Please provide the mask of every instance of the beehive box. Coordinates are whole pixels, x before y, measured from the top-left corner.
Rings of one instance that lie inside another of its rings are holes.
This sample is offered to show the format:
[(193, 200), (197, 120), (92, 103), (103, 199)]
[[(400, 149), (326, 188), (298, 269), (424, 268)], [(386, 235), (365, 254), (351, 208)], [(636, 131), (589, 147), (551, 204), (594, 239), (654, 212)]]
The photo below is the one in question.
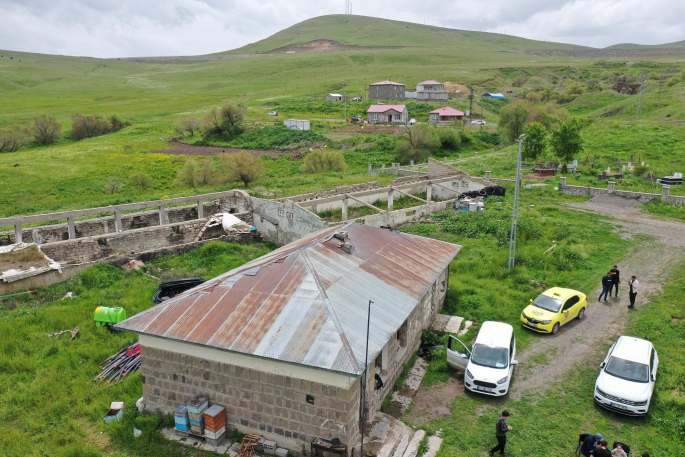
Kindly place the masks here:
[(226, 429), (227, 428), (223, 427), (221, 429), (217, 431), (213, 431), (206, 428), (205, 429), (205, 436), (208, 438), (216, 440), (220, 439), (225, 433)]
[(219, 430), (226, 425), (226, 417), (225, 408), (219, 405), (215, 404), (208, 408), (204, 412), (205, 428), (208, 430), (215, 431), (215, 432)]
[(190, 433), (192, 433), (196, 435), (204, 435), (204, 428), (200, 426), (192, 425), (190, 427)]
[(205, 427), (205, 423), (204, 418), (203, 416), (200, 420), (196, 420), (191, 417), (189, 417), (189, 423), (191, 426), (195, 426), (200, 427), (204, 429)]
[(187, 403), (188, 411), (189, 413), (198, 414), (202, 413), (208, 406), (208, 397), (204, 396), (198, 396), (191, 400)]

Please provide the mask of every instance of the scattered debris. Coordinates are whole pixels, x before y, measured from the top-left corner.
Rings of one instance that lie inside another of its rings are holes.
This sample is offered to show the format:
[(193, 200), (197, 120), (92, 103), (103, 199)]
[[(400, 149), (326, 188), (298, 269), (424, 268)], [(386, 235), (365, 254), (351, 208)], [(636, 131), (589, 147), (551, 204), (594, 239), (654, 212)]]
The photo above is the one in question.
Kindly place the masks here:
[(29, 277), (45, 273), (51, 270), (56, 270), (62, 272), (60, 264), (47, 256), (42, 252), (37, 244), (33, 243), (17, 243), (5, 246), (0, 246), (0, 279), (6, 283), (17, 281)]
[(145, 264), (142, 261), (138, 260), (132, 260), (122, 266), (121, 268), (128, 271), (133, 270), (138, 270), (142, 268)]
[(133, 432), (134, 430), (134, 437), (137, 437), (141, 435), (142, 434), (142, 430), (139, 429), (134, 427)]
[(0, 301), (3, 301), (8, 300), (13, 297), (16, 296), (28, 294), (33, 295), (37, 294), (38, 290), (33, 290), (29, 291), (26, 291), (9, 294), (4, 295), (0, 295)]
[(91, 380), (97, 382), (97, 386), (103, 382), (107, 384), (115, 383), (125, 379), (131, 373), (138, 370), (141, 364), (140, 351), (140, 344), (135, 342), (108, 358), (100, 367), (103, 371)]
[(115, 420), (119, 420), (123, 416), (124, 402), (112, 402), (109, 410), (104, 417), (104, 422), (109, 423)]
[(230, 213), (221, 213), (211, 216), (201, 230), (200, 230), (195, 238), (195, 242), (200, 241), (205, 231), (210, 228), (221, 225), (224, 231), (227, 235), (231, 235), (251, 233), (252, 231), (256, 231), (256, 228), (246, 223)]
[(160, 284), (159, 288), (152, 297), (153, 303), (160, 303), (205, 282), (202, 278), (197, 277), (193, 278), (188, 278), (164, 282)]
[(547, 254), (551, 252), (551, 251), (557, 247), (557, 244), (556, 243), (554, 244), (543, 253), (543, 254)]
[(80, 330), (78, 326), (71, 330), (64, 330), (52, 333), (45, 334), (49, 337), (58, 337), (66, 333), (70, 333), (71, 335), (70, 341), (74, 339), (76, 337)]
[(61, 299), (61, 300), (68, 299), (66, 298), (70, 299), (74, 297), (73, 292), (69, 291), (71, 292), (67, 292)]

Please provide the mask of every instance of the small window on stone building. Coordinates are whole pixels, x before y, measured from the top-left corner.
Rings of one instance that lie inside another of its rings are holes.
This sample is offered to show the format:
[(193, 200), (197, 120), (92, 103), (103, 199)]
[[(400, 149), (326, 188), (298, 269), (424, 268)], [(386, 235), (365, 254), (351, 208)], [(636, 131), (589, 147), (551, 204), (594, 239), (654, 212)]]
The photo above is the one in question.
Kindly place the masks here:
[(396, 335), (400, 347), (406, 347), (407, 345), (407, 329), (408, 325), (406, 320), (403, 325), (398, 330)]
[(383, 361), (383, 356), (382, 351), (378, 356), (375, 361), (375, 367), (381, 369), (382, 369)]
[(311, 395), (306, 395), (306, 402), (312, 405), (316, 404), (315, 403), (315, 397)]

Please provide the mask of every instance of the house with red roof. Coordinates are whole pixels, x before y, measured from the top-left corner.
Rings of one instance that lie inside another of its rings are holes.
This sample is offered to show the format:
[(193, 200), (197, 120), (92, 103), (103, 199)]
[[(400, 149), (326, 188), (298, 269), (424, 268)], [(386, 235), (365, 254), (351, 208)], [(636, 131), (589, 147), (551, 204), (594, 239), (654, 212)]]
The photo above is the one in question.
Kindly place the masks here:
[(440, 108), (429, 112), (429, 123), (436, 125), (451, 125), (463, 119), (464, 113), (460, 111), (453, 108), (446, 106)]
[(375, 83), (369, 85), (369, 99), (374, 100), (404, 100), (406, 87), (404, 84), (399, 83), (387, 80)]
[(377, 104), (375, 105), (371, 105), (367, 111), (367, 120), (369, 124), (387, 124), (406, 125), (408, 121), (408, 112), (405, 105), (393, 105)]

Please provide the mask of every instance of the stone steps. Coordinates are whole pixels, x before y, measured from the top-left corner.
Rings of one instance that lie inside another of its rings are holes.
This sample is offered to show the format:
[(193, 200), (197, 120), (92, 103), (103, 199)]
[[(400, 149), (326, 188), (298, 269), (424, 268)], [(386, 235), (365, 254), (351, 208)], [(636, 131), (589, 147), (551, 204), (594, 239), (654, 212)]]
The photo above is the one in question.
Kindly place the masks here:
[(371, 425), (368, 435), (364, 440), (364, 453), (367, 455), (374, 455), (378, 457), (397, 457), (398, 453), (401, 457), (409, 442), (414, 432), (402, 422), (391, 416), (378, 412), (375, 417)]

